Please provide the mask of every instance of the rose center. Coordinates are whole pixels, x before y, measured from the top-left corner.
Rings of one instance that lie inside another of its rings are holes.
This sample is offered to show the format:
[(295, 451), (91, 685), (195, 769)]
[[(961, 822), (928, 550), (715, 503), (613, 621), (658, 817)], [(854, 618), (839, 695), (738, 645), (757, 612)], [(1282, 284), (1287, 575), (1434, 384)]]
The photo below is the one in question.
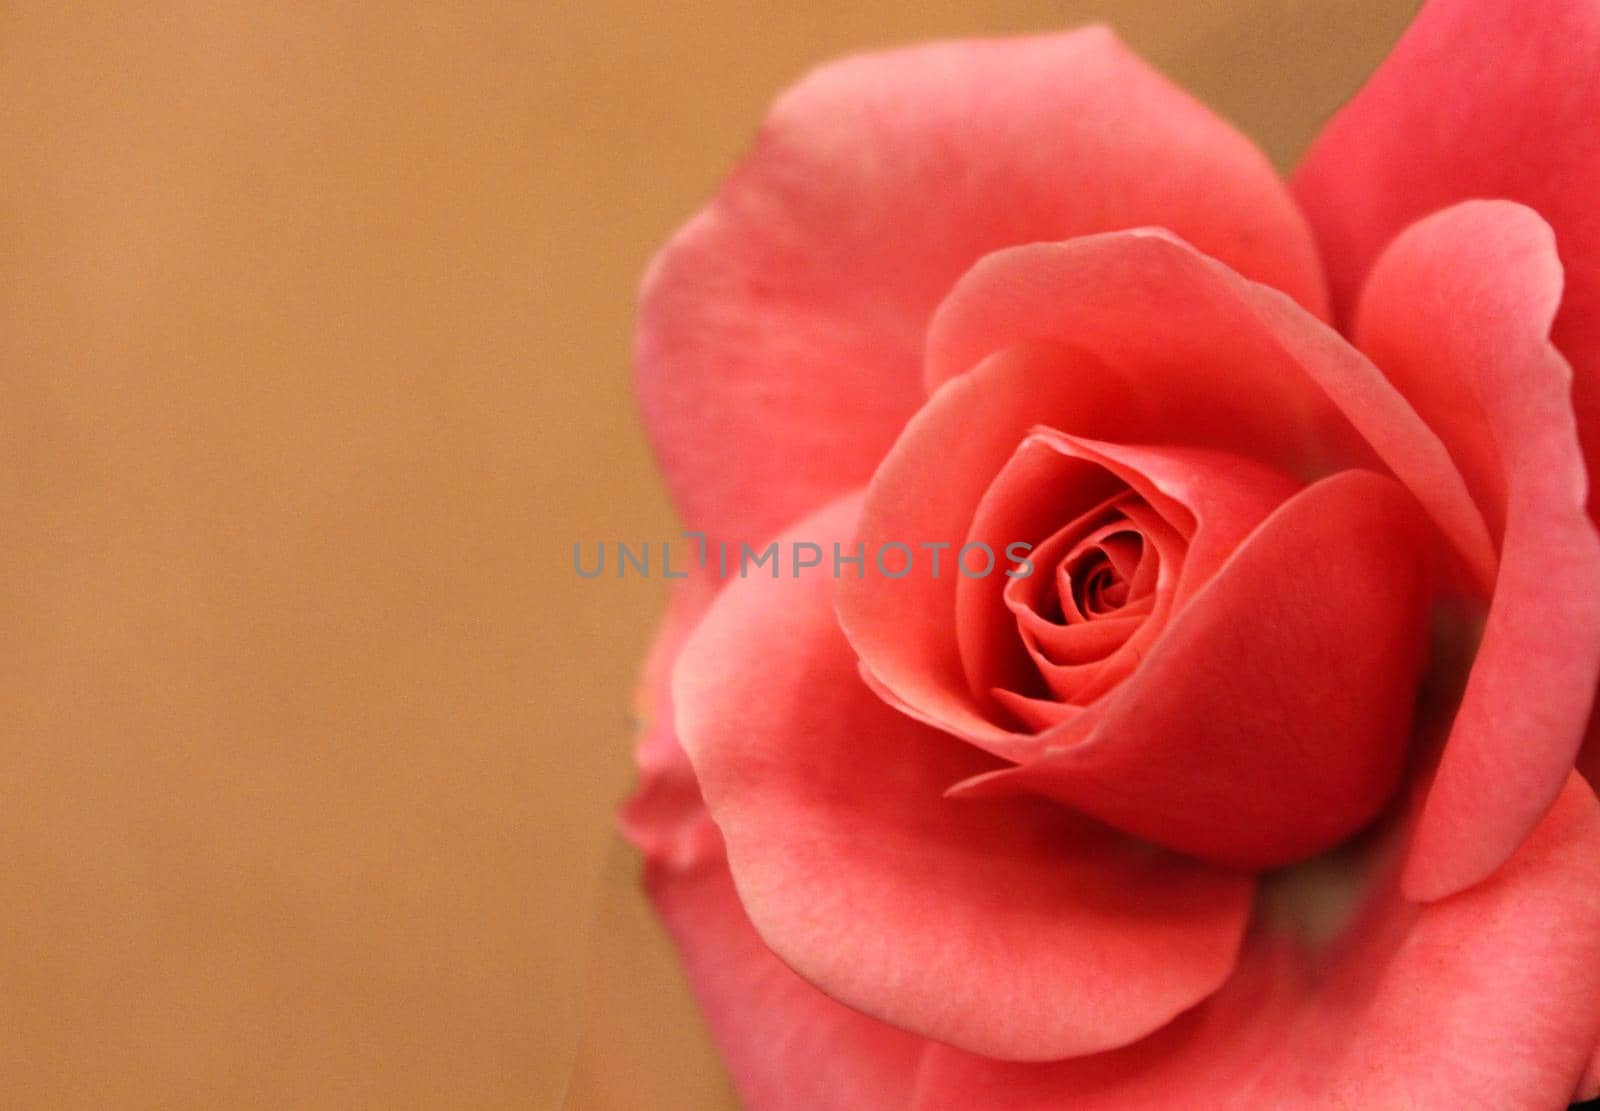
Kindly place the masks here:
[(1128, 604), (1133, 574), (1144, 554), (1144, 537), (1135, 529), (1126, 529), (1095, 537), (1082, 543), (1064, 559), (1058, 567), (1053, 597), (1047, 600), (1052, 618), (1059, 624), (1072, 624), (1115, 615)]

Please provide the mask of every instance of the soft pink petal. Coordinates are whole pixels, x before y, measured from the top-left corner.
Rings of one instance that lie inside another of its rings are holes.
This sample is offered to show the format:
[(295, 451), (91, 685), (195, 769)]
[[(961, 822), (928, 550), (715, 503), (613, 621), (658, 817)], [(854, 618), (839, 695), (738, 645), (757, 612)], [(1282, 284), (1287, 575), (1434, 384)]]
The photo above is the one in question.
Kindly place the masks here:
[(1353, 311), (1364, 277), (1389, 242), (1413, 221), (1453, 203), (1479, 197), (1506, 198), (1533, 207), (1554, 228), (1567, 271), (1567, 291), (1554, 327), (1555, 342), (1576, 369), (1575, 401), (1593, 465), (1600, 460), (1600, 203), (1600, 8), (1594, 0), (1431, 0), (1368, 85), (1327, 127), (1294, 177), (1295, 191), (1317, 230), (1342, 320)]
[(687, 977), (744, 1105), (759, 1111), (902, 1111), (909, 1106), (917, 1068), (927, 1041), (848, 1009), (805, 982), (767, 948), (750, 924), (721, 857), (685, 870), (658, 863), (647, 865), (645, 884), (680, 953)]
[(1263, 523), (1172, 621), (1144, 661), (1114, 692), (1088, 736), (1016, 767), (986, 775), (963, 788), (963, 796), (1024, 788), (1048, 795), (1141, 838), (1229, 866), (1263, 870), (1307, 857), (1334, 845), (1373, 819), (1398, 782), (1407, 749), (1428, 632), (1428, 533), (1414, 502), (1391, 478), (1353, 470), (1324, 480), (1294, 497)]
[[(702, 799), (693, 770), (674, 733), (669, 678), (679, 652), (715, 594), (716, 581), (698, 575), (676, 586), (642, 677), (638, 701), (646, 724), (638, 749), (639, 783), (620, 816), (624, 834), (644, 853), (644, 884), (680, 954), (686, 975), (740, 1096), (749, 1107), (772, 1111), (899, 1111), (907, 1107), (925, 1041), (866, 1017), (833, 1000), (802, 980), (768, 949), (750, 925), (734, 889), (721, 837)], [(830, 1062), (826, 1070), (814, 1067), (818, 1058)]]
[(1347, 936), (1321, 957), (1302, 957), (1265, 922), (1255, 931), (1238, 973), (1221, 993), (1153, 1036), (1116, 1052), (1039, 1065), (1004, 1064), (935, 1045), (926, 1055), (919, 1086), (918, 1111), (1072, 1108), (1076, 1111), (1201, 1106), (1218, 1109), (1447, 1107), (1550, 1108), (1562, 1107), (1577, 1089), (1600, 1028), (1600, 811), (1588, 786), (1574, 776), (1542, 823), (1494, 877), (1470, 891), (1424, 906), (1404, 900), (1393, 873), (1379, 884)]
[(1482, 642), (1418, 832), (1406, 888), (1418, 898), (1439, 898), (1485, 877), (1511, 852), (1556, 796), (1571, 769), (1583, 736), (1600, 668), (1600, 543), (1585, 511), (1586, 476), (1568, 395), (1570, 372), (1546, 336), (1561, 295), (1561, 272), (1550, 230), (1535, 212), (1510, 202), (1470, 202), (1429, 217), (1403, 233), (1376, 264), (1361, 302), (1356, 332), (1358, 341), (1444, 437), (1492, 521), (1504, 522), (1498, 574)]
[[(1215, 989), (1231, 970), (1254, 887), (1250, 879), (1149, 850), (1040, 799), (964, 802), (941, 797), (948, 784), (994, 765), (992, 758), (892, 710), (858, 679), (856, 659), (835, 624), (827, 573), (792, 579), (753, 578), (729, 583), (686, 646), (674, 676), (679, 732), (726, 843), (733, 875), (750, 918), (774, 952), (829, 995), (892, 1024), (996, 1058), (1044, 1059), (1107, 1048), (1140, 1038)], [(851, 497), (802, 522), (785, 541), (843, 542), (853, 529), (859, 501)]]
[(711, 202), (661, 253), (645, 280), (638, 322), (638, 390), (646, 424), (687, 526), (755, 543), (826, 498), (864, 482), (920, 399), (920, 345), (930, 314), (952, 284), (977, 258), (999, 247), (1159, 222), (1252, 277), (1281, 288), (1318, 313), (1323, 307), (1322, 279), (1310, 233), (1267, 160), (1240, 134), (1132, 55), (1107, 29), (1092, 30), (1012, 40), (949, 42), (852, 58), (818, 69), (778, 100), (748, 157)]

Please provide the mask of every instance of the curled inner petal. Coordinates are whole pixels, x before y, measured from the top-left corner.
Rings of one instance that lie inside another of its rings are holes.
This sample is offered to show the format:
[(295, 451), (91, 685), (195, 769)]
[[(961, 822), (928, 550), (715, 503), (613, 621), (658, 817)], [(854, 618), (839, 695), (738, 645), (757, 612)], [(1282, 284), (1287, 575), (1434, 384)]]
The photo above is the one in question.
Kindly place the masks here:
[[(1187, 547), (1183, 537), (1136, 494), (1128, 493), (1114, 504), (1115, 519), (1077, 542), (1057, 564), (1054, 572), (1011, 582), (1005, 590), (1006, 608), (1016, 616), (1018, 634), (1036, 671), (1032, 683), (1011, 693), (1056, 699), (1067, 705), (1087, 706), (1111, 690), (1132, 671), (1167, 622)], [(1070, 526), (1040, 548), (1036, 559), (1045, 567), (1075, 526)], [(1106, 547), (1115, 548), (1131, 578), (1119, 571)], [(1048, 620), (1048, 613), (1059, 613), (1058, 620)]]
[(1321, 481), (1290, 499), (1239, 545), (1229, 562), (1172, 618), (1159, 641), (1110, 698), (1063, 717), (1046, 734), (1042, 755), (959, 785), (957, 793), (971, 797), (1020, 792), (1043, 793), (1151, 841), (1238, 868), (1271, 868), (1313, 855), (1359, 830), (1386, 802), (1399, 779), (1410, 734), (1427, 630), (1428, 565), (1415, 557), (1425, 544), (1416, 504), (1394, 481), (1373, 473), (1352, 471)]
[[(1246, 463), (1210, 453), (1110, 447), (1041, 427), (1033, 429), (982, 500), (968, 541), (996, 544), (1013, 532), (1028, 532), (1034, 573), (999, 585), (974, 581), (958, 585), (963, 660), (973, 697), (989, 706), (996, 722), (1025, 732), (1064, 724), (1068, 716), (1045, 709), (1050, 702), (1086, 708), (1113, 691), (1148, 653), (1174, 609), (1188, 564), (1191, 537), (1199, 540), (1202, 556), (1190, 575), (1191, 588), (1209, 574), (1209, 565), (1236, 537), (1228, 522), (1248, 503), (1242, 519), (1252, 525), (1290, 488), (1288, 482)], [(1199, 499), (1188, 496), (1198, 482), (1184, 471), (1196, 467), (1220, 481), (1251, 490), (1245, 498), (1212, 491)], [(1051, 507), (1068, 518), (1064, 525), (1045, 517)], [(1204, 523), (1187, 502), (1207, 506)], [(1086, 727), (1092, 718), (1078, 715), (1078, 727)], [(1054, 527), (1040, 540), (1033, 534)], [(1002, 615), (1015, 623), (1007, 630)]]

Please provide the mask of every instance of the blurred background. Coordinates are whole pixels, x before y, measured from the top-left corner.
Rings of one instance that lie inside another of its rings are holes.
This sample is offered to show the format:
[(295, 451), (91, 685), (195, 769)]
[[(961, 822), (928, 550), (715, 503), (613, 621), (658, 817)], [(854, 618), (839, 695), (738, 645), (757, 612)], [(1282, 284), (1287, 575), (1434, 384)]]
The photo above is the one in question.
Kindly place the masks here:
[(571, 571), (572, 543), (676, 535), (631, 402), (629, 355), (634, 282), (654, 247), (702, 203), (748, 141), (773, 95), (810, 66), (835, 54), (937, 36), (1010, 33), (1109, 19), (1138, 51), (1256, 138), (1282, 168), (1384, 54), (1417, 6), (1410, 0), (765, 3), (479, 2), (452, 3), (9, 5), (0, 6), (0, 560), (8, 643), (0, 684), (0, 1106), (715, 1108), (733, 1101), (610, 818), (629, 785), (629, 687), (662, 601), (658, 581), (579, 580)]

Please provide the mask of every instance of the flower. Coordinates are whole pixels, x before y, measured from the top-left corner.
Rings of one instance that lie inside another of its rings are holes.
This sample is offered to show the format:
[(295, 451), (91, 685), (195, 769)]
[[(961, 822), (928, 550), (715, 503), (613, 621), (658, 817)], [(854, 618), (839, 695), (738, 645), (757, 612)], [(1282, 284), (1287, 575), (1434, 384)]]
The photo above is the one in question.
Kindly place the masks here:
[[(643, 684), (653, 714), (624, 826), (646, 855), (646, 878), (744, 1098), (754, 1107), (1446, 1106), (1557, 1106), (1600, 1090), (1600, 742), (1582, 748), (1600, 667), (1600, 546), (1586, 501), (1600, 430), (1600, 4), (1432, 1), (1366, 89), (1328, 126), (1287, 188), (1246, 140), (1141, 63), (1102, 28), (1031, 39), (934, 44), (824, 66), (779, 100), (748, 159), (654, 263), (641, 298), (638, 389), (648, 429), (685, 522), (714, 545), (810, 544), (835, 556), (805, 573), (695, 578), (677, 591)], [(870, 553), (1014, 549), (1033, 573), (889, 572)]]

